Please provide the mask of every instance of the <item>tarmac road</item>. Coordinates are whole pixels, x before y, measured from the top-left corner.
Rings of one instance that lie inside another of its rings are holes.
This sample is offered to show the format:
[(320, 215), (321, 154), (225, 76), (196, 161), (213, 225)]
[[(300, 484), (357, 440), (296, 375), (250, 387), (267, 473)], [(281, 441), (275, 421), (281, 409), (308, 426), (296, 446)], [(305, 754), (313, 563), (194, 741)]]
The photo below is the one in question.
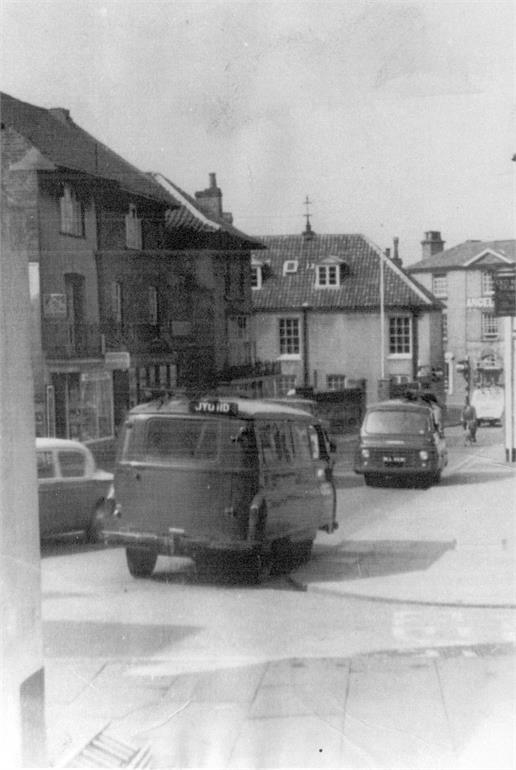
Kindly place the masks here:
[(54, 764), (74, 755), (98, 731), (136, 747), (149, 746), (156, 767), (284, 767), (501, 769), (515, 766), (513, 731), (515, 713), (514, 468), (504, 463), (499, 431), (480, 430), (490, 438), (471, 450), (462, 448), (460, 430), (451, 430), (450, 466), (439, 486), (428, 490), (364, 488), (362, 480), (348, 471), (345, 456), (337, 465), (340, 528), (334, 535), (319, 535), (312, 560), (289, 577), (276, 578), (257, 588), (223, 580), (200, 584), (178, 560), (161, 560), (152, 580), (136, 581), (127, 574), (122, 550), (66, 549), (48, 550), (42, 562), (47, 717), (50, 761)]

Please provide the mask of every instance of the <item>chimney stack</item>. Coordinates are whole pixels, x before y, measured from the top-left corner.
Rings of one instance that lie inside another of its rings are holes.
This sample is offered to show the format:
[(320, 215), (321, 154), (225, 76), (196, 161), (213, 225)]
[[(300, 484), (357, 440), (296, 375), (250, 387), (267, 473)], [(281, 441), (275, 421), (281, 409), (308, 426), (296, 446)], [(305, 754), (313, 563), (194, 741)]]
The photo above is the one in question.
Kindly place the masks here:
[(206, 189), (201, 191), (195, 192), (195, 197), (198, 204), (201, 209), (206, 216), (216, 219), (222, 219), (223, 215), (222, 206), (222, 191), (217, 187), (216, 178), (216, 174), (212, 172), (209, 175), (209, 187)]
[(442, 240), (440, 231), (425, 231), (425, 239), (421, 241), (422, 249), (422, 258), (426, 259), (444, 250), (445, 241)]
[(399, 255), (399, 237), (394, 237), (393, 240), (393, 256), (392, 260), (398, 267), (402, 267), (402, 260)]

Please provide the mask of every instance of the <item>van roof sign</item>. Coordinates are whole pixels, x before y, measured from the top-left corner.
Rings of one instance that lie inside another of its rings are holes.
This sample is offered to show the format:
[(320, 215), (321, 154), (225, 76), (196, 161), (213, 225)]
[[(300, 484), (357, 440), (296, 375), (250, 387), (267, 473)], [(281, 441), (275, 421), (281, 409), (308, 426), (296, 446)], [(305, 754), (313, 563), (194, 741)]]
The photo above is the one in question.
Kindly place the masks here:
[(191, 401), (189, 405), (190, 412), (198, 414), (209, 414), (229, 416), (238, 416), (238, 404), (234, 402), (215, 400), (204, 400)]

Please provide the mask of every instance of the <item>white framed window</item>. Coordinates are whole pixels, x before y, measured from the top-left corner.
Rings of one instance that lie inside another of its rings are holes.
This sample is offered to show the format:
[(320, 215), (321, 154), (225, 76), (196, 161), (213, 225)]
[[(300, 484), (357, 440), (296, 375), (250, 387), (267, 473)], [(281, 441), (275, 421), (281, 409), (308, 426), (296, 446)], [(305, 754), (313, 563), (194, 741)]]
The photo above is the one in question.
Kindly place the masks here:
[(412, 319), (408, 316), (394, 316), (389, 318), (389, 355), (394, 356), (410, 356), (412, 352)]
[(148, 301), (149, 323), (152, 325), (158, 325), (159, 321), (159, 306), (158, 291), (157, 287), (153, 286), (148, 286)]
[(483, 340), (490, 340), (498, 338), (499, 334), (498, 317), (489, 312), (481, 312), (481, 336)]
[(111, 285), (111, 314), (114, 322), (121, 325), (123, 321), (123, 288), (121, 282), (113, 282)]
[(446, 312), (442, 312), (442, 340), (445, 344), (448, 340), (448, 317)]
[(492, 296), (494, 293), (494, 277), (492, 272), (486, 270), (481, 272), (481, 292), (482, 296)]
[(85, 230), (84, 227), (84, 205), (77, 197), (75, 192), (69, 184), (64, 184), (63, 193), (60, 199), (60, 232), (64, 234), (79, 237), (84, 237)]
[(251, 289), (261, 289), (262, 285), (262, 266), (258, 265), (251, 267)]
[(288, 355), (300, 353), (300, 342), (299, 319), (293, 318), (279, 318), (279, 337), (280, 353), (281, 355), (288, 354)]
[(283, 265), (283, 275), (292, 274), (296, 273), (298, 269), (298, 260), (286, 260)]
[(339, 271), (340, 265), (318, 265), (316, 273), (316, 286), (318, 287), (339, 286)]
[(448, 293), (447, 288), (447, 274), (434, 274), (432, 277), (432, 292), (435, 297), (442, 298), (447, 297)]
[(137, 215), (137, 210), (134, 204), (129, 204), (129, 210), (125, 218), (126, 232), (126, 244), (127, 248), (138, 249), (142, 249), (142, 233), (141, 220)]
[(337, 374), (327, 375), (327, 389), (333, 391), (343, 390), (345, 387), (345, 375)]
[(296, 375), (292, 375), (280, 375), (278, 379), (278, 395), (282, 396), (286, 396), (290, 391), (295, 390), (296, 384)]

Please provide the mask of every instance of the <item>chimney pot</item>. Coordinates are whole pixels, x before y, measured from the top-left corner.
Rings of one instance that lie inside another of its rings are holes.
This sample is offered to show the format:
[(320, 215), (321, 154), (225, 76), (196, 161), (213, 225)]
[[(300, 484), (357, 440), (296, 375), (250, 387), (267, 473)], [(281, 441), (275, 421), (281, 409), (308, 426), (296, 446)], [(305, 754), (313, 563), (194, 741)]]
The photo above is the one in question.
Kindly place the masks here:
[(216, 173), (212, 172), (210, 173), (209, 174), (209, 185), (210, 189), (216, 189), (217, 186), (216, 181)]

